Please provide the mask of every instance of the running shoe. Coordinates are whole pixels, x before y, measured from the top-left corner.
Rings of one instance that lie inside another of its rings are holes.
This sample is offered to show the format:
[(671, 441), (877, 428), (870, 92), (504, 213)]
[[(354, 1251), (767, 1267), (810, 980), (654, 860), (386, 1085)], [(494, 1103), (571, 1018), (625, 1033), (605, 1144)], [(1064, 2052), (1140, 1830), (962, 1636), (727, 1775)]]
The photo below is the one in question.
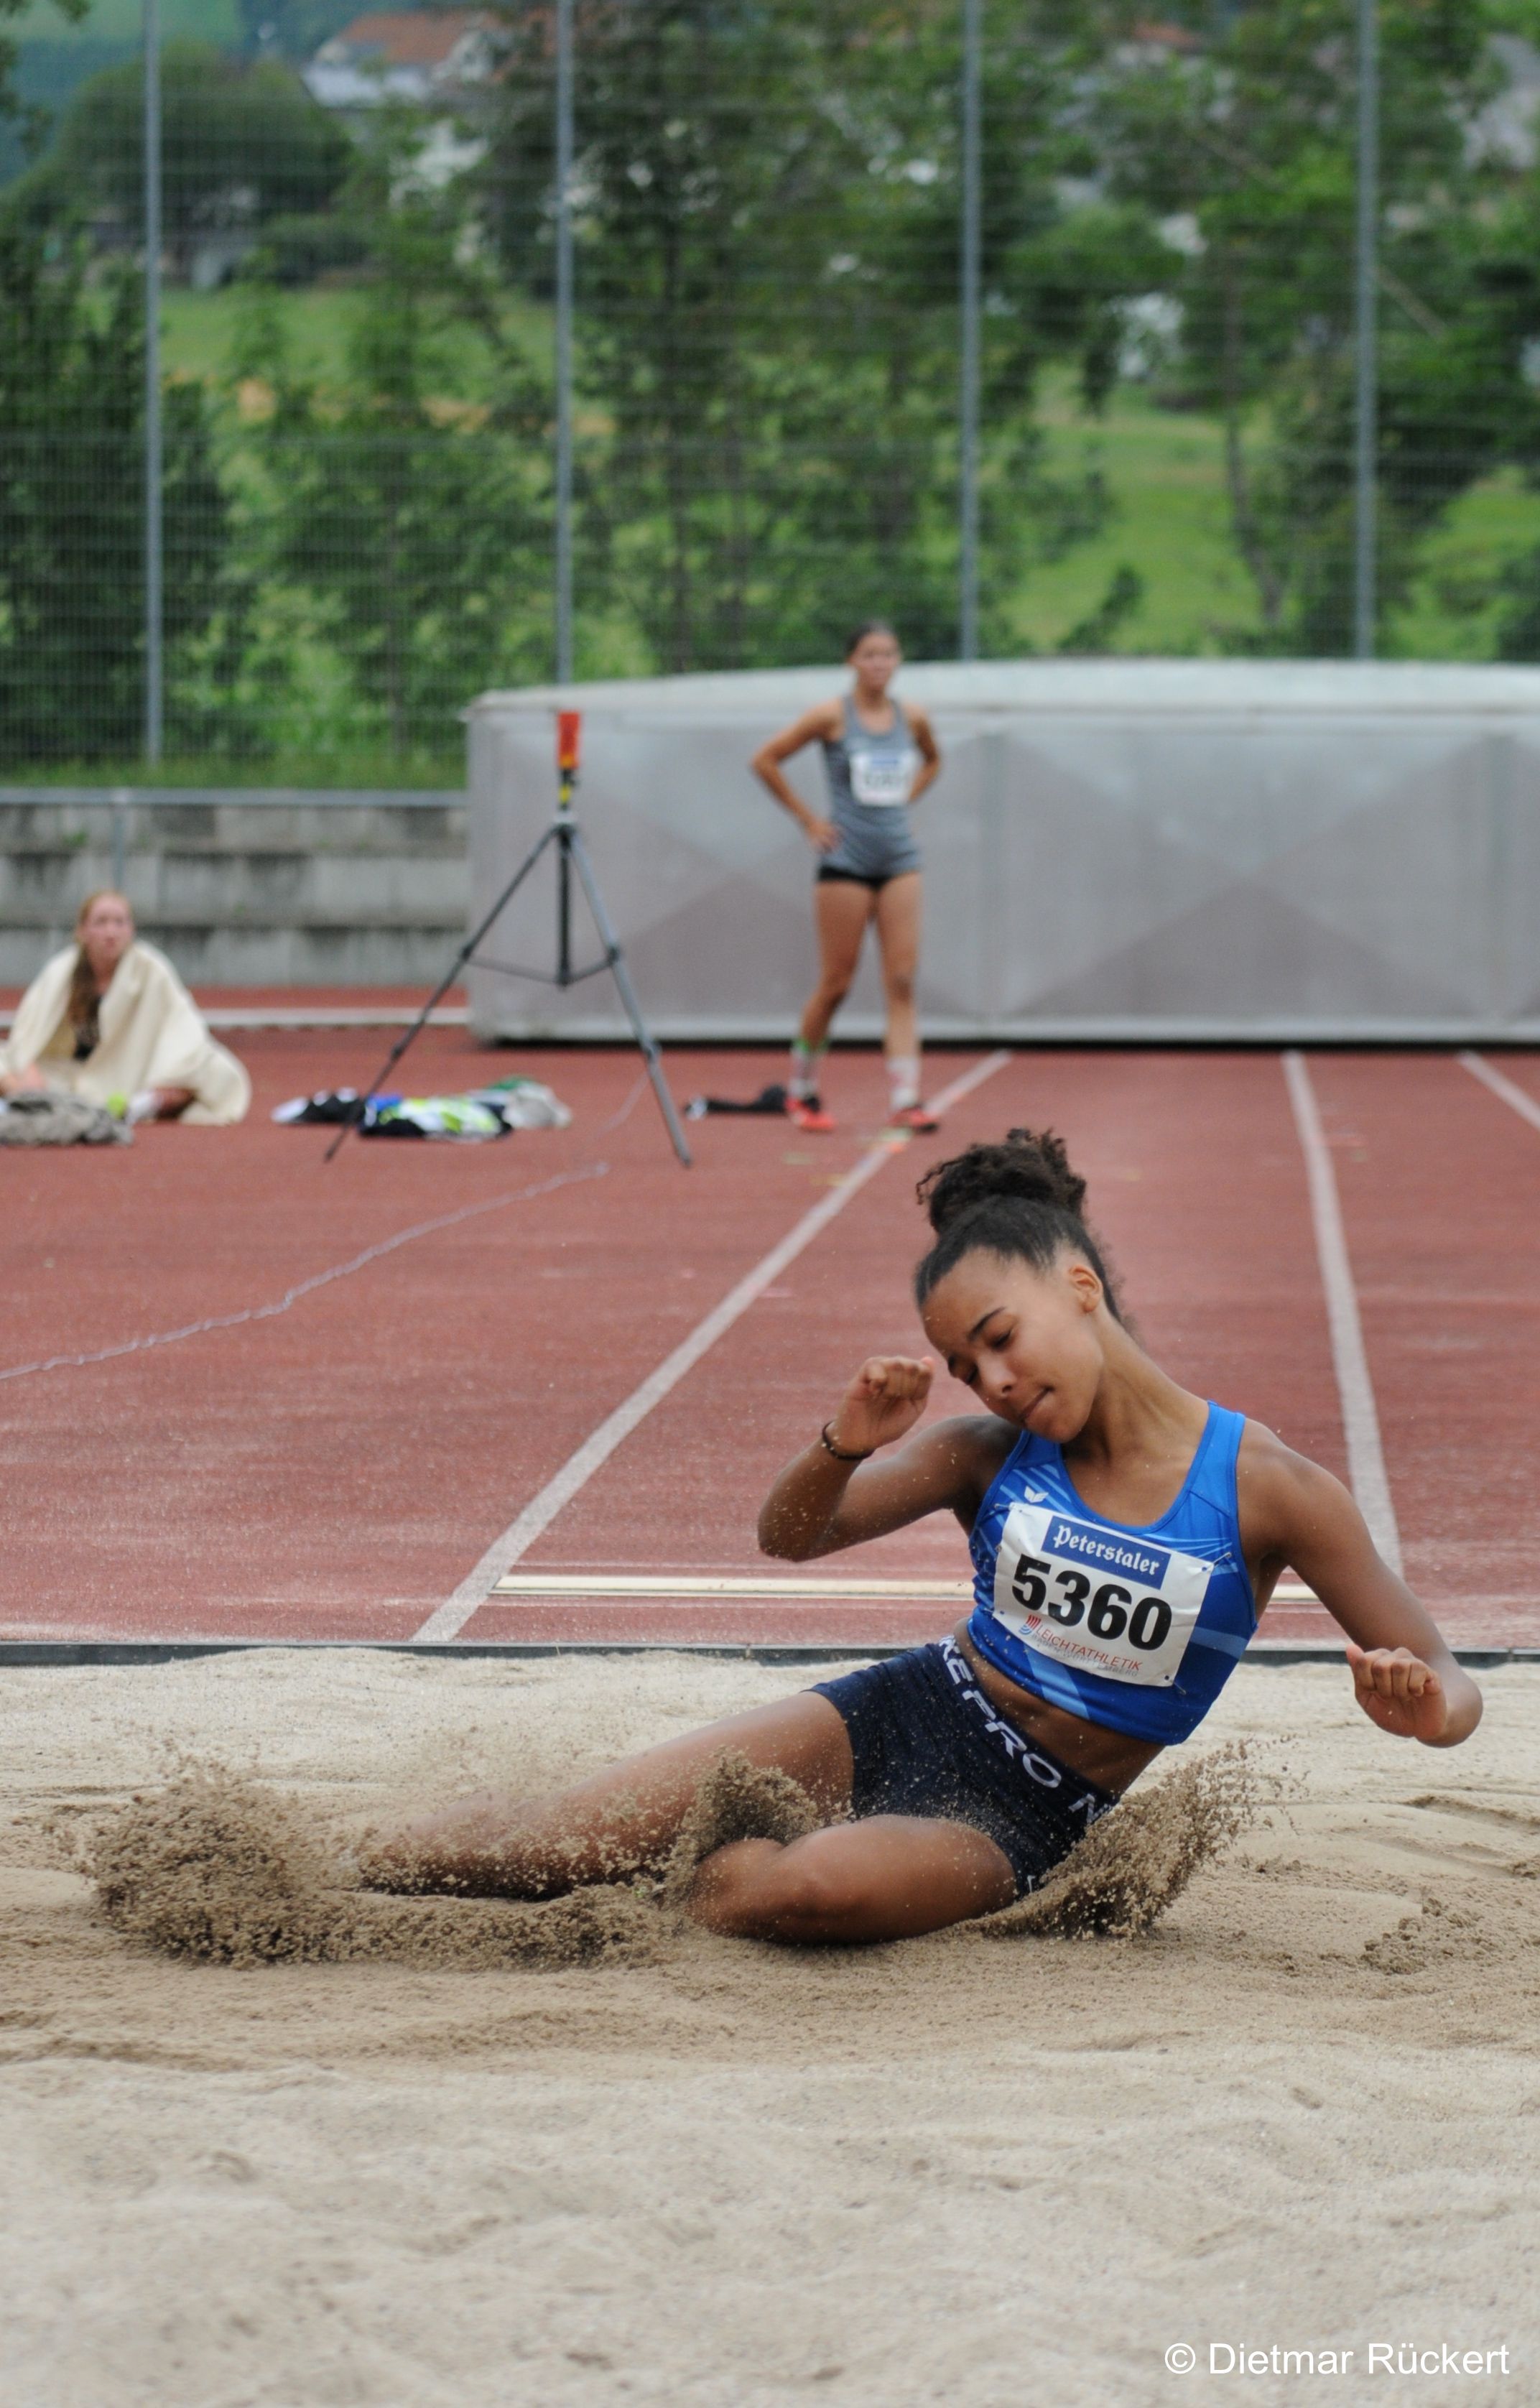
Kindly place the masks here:
[(834, 1131), (836, 1124), (832, 1114), (825, 1111), (817, 1095), (803, 1096), (789, 1096), (786, 1104), (787, 1114), (797, 1127), (807, 1132), (827, 1133)]
[(917, 1103), (891, 1112), (887, 1126), (920, 1134), (931, 1134), (936, 1132), (941, 1125), (939, 1119), (922, 1104)]

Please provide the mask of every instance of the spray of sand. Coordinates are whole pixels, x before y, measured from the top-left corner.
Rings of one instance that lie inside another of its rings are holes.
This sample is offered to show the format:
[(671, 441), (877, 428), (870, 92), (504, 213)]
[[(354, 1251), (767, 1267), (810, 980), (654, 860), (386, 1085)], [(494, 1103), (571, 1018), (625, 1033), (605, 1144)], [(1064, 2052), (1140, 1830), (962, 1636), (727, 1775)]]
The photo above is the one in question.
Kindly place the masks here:
[(312, 1829), (291, 1803), (219, 1764), (189, 1762), (158, 1792), (139, 1794), (98, 1828), (87, 1844), (86, 1868), (95, 1880), (101, 1911), (125, 1936), (166, 1953), (241, 1966), (280, 1959), (319, 1960), (337, 1954), (336, 1875)]
[(166, 1954), (246, 1968), (263, 1963), (378, 1959), (431, 1967), (563, 1966), (646, 1960), (656, 1949), (659, 1921), (645, 1896), (630, 1885), (605, 1885), (544, 1902), (387, 1896), (365, 1892), (329, 1834), (300, 1804), (219, 1763), (186, 1763), (162, 1789), (139, 1795), (98, 1828), (85, 1856), (103, 1914), (125, 1937)]
[(786, 1842), (818, 1827), (823, 1817), (791, 1778), (727, 1751), (708, 1769), (663, 1866), (655, 1876), (582, 1887), (548, 1901), (533, 1902), (446, 1896), (396, 1896), (367, 1890), (333, 1835), (302, 1804), (219, 1762), (184, 1761), (162, 1787), (139, 1794), (98, 1826), (84, 1850), (84, 1868), (95, 1883), (100, 1911), (124, 1937), (164, 1954), (240, 1967), (278, 1962), (383, 1960), (442, 1968), (636, 1963), (653, 1958), (669, 1927), (678, 1923), (697, 1864), (717, 1848), (739, 1838), (768, 1837)]
[(806, 1790), (791, 1776), (776, 1769), (755, 1766), (738, 1751), (726, 1751), (707, 1768), (664, 1865), (654, 1893), (659, 1907), (676, 1918), (681, 1915), (698, 1865), (719, 1848), (743, 1839), (768, 1838), (785, 1844), (821, 1827), (827, 1821)]
[(1272, 1777), (1261, 1775), (1247, 1742), (1232, 1742), (1207, 1756), (1178, 1765), (1148, 1789), (1138, 1789), (1098, 1822), (1038, 1890), (979, 1927), (991, 1937), (1044, 1936), (1131, 1938), (1148, 1930), (1204, 1866), (1217, 1859), (1257, 1816), (1273, 1786)]
[[(445, 1968), (649, 1962), (682, 1919), (695, 1868), (718, 1847), (752, 1836), (791, 1842), (828, 1819), (792, 1778), (726, 1751), (707, 1770), (666, 1859), (655, 1874), (588, 1886), (541, 1903), (442, 1896), (396, 1896), (367, 1890), (331, 1832), (301, 1804), (220, 1763), (183, 1762), (161, 1789), (140, 1794), (97, 1828), (84, 1857), (104, 1914), (124, 1937), (165, 1954), (242, 1967), (276, 1962), (381, 1960)], [(1133, 1936), (1144, 1932), (1257, 1813), (1263, 1787), (1246, 1748), (1238, 1743), (1173, 1771), (1106, 1815), (1037, 1892), (978, 1927), (988, 1936)]]

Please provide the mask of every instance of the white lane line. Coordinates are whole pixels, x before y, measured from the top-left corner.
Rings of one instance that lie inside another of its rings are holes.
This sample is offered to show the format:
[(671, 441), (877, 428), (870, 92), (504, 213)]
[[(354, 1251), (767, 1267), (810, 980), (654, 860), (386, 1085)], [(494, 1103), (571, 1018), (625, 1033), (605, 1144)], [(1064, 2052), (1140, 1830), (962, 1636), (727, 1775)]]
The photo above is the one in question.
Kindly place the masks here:
[[(794, 1598), (817, 1601), (948, 1600), (959, 1604), (974, 1595), (973, 1583), (964, 1580), (866, 1578), (821, 1579), (810, 1576), (763, 1579), (722, 1576), (611, 1575), (601, 1573), (509, 1573), (495, 1584), (493, 1597), (549, 1600), (559, 1598), (697, 1601), (722, 1600), (775, 1601)], [(1319, 1602), (1298, 1580), (1284, 1579), (1273, 1590), (1273, 1602)]]
[(1535, 1128), (1540, 1130), (1540, 1106), (1524, 1091), (1503, 1073), (1497, 1070), (1474, 1051), (1462, 1051), (1458, 1057), (1462, 1067)]
[[(218, 1006), (200, 1007), (203, 1020), (209, 1027), (240, 1030), (282, 1029), (332, 1029), (406, 1026), (417, 1015), (414, 1003), (393, 1008), (354, 1007), (318, 1004), (312, 1007)], [(463, 1027), (468, 1024), (468, 1007), (443, 1006), (429, 1012), (426, 1026)], [(0, 1030), (9, 1029), (14, 1025), (14, 1010), (0, 1010)]]
[(1351, 1488), (1376, 1545), (1385, 1561), (1399, 1573), (1403, 1568), (1400, 1537), (1386, 1468), (1377, 1412), (1346, 1239), (1334, 1170), (1305, 1062), (1299, 1051), (1288, 1050), (1281, 1058), (1306, 1169), (1317, 1248), (1325, 1296)]
[[(905, 1150), (908, 1140), (887, 1133), (867, 1150), (852, 1169), (744, 1277), (700, 1324), (597, 1428), (554, 1474), (415, 1634), (417, 1641), (451, 1641), (568, 1503), (638, 1426), (896, 1153)], [(1010, 1060), (1008, 1051), (995, 1051), (934, 1097), (934, 1108), (942, 1111), (956, 1104)]]
[(821, 1580), (807, 1576), (776, 1578), (515, 1572), (503, 1576), (492, 1592), (496, 1597), (730, 1599), (772, 1600), (788, 1598), (878, 1600), (894, 1598), (920, 1601), (934, 1598), (962, 1600), (972, 1595), (972, 1583), (961, 1580), (866, 1578)]

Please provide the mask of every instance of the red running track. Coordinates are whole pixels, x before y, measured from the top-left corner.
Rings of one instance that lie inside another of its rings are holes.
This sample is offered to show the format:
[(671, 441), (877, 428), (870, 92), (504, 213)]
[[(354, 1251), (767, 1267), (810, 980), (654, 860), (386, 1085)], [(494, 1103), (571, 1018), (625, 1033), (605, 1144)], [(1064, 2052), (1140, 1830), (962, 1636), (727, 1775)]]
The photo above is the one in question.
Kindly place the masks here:
[[(242, 1031), (234, 1039), (257, 1086), (252, 1118), (236, 1131), (141, 1130), (132, 1151), (0, 1154), (7, 1301), (0, 1373), (257, 1309), (421, 1224), (468, 1212), (298, 1297), (286, 1311), (98, 1361), (0, 1380), (8, 1528), (0, 1626), (5, 1639), (411, 1639), (575, 1451), (861, 1156), (880, 1129), (881, 1069), (872, 1055), (834, 1056), (828, 1083), (842, 1128), (820, 1140), (754, 1118), (693, 1125), (697, 1168), (679, 1171), (628, 1052), (487, 1056), (454, 1030), (434, 1029), (413, 1054), (413, 1085), (449, 1090), (516, 1065), (550, 1079), (577, 1111), (573, 1127), (471, 1149), (349, 1141), (324, 1169), (325, 1132), (275, 1127), (266, 1115), (281, 1096), (369, 1075), (375, 1033)], [(590, 1595), (498, 1597), (456, 1617), (465, 1641), (877, 1645), (933, 1635), (956, 1618), (948, 1600), (606, 1596), (618, 1580), (773, 1575), (753, 1547), (753, 1517), (769, 1475), (826, 1415), (863, 1354), (919, 1344), (906, 1281), (921, 1235), (912, 1180), (933, 1154), (1025, 1118), (1065, 1134), (1147, 1342), (1180, 1379), (1250, 1412), (1339, 1472), (1347, 1464), (1303, 1159), (1278, 1056), (1263, 1053), (1020, 1053), (949, 1114), (944, 1138), (898, 1150), (565, 1505), (517, 1566), (520, 1577), (574, 1576)], [(1532, 1645), (1540, 1636), (1534, 1487), (1529, 1477), (1540, 1278), (1528, 1231), (1540, 1173), (1540, 1135), (1447, 1054), (1310, 1057), (1335, 1168), (1408, 1574), (1460, 1642)], [(809, 1580), (947, 1581), (967, 1571), (962, 1534), (939, 1519), (820, 1567)], [(778, 1068), (773, 1055), (672, 1054), (673, 1088), (750, 1094)], [(1268, 1637), (1329, 1638), (1319, 1608), (1285, 1602), (1267, 1615)], [(1540, 1062), (1504, 1055), (1502, 1068), (1540, 1100)], [(978, 1061), (977, 1054), (934, 1058), (938, 1085)]]

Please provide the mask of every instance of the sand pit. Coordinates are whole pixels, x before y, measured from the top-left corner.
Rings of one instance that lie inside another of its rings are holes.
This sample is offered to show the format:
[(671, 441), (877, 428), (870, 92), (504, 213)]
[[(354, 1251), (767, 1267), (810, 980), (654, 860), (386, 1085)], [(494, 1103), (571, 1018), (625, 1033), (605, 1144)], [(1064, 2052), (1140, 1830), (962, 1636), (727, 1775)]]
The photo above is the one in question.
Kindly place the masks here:
[[(1532, 2401), (1540, 2390), (1533, 2301), (1540, 2079), (1540, 1811), (1533, 1791), (1540, 1672), (1493, 1672), (1482, 1732), (1452, 1755), (1395, 1744), (1369, 1727), (1331, 1670), (1243, 1670), (1181, 1765), (1228, 1741), (1291, 1733), (1259, 1760), (1285, 1789), (1141, 1936), (1077, 1940), (983, 1927), (881, 1951), (801, 1955), (709, 1940), (630, 1893), (531, 1911), (338, 1896), (331, 1832), (400, 1788), (424, 1798), (514, 1771), (549, 1779), (795, 1684), (801, 1674), (673, 1657), (516, 1664), (266, 1655), (140, 1670), (15, 1671), (6, 1686), (0, 1871), (0, 2181), (7, 2408), (293, 2408), (634, 2402), (741, 2408), (813, 2399), (864, 2408), (1164, 2402), (1212, 2391), (1208, 2349), (1355, 2351), (1346, 2374), (1231, 2371), (1228, 2390), (1251, 2401)], [(235, 1916), (199, 1887), (128, 1879), (113, 1927), (71, 1856), (85, 1829), (176, 1780), (246, 1872)], [(1373, 2344), (1508, 2353), (1480, 2375), (1372, 2370)], [(1186, 2343), (1200, 2372), (1167, 2372), (1165, 2349)], [(133, 1920), (151, 1893), (174, 1929)]]

